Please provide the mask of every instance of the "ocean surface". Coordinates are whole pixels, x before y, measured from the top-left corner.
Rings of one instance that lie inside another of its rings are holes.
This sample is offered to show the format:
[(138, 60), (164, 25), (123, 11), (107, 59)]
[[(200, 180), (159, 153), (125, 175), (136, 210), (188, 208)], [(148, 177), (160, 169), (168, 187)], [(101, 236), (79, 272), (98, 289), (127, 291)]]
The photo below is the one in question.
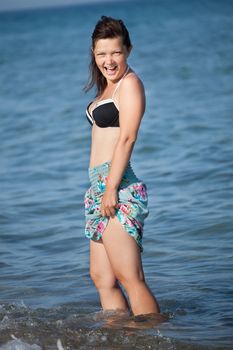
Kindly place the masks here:
[[(0, 350), (81, 349), (127, 349), (188, 350), (233, 349), (233, 2), (225, 0), (143, 1), (116, 2), (0, 13), (0, 266)], [(132, 317), (102, 312), (96, 290), (89, 276), (89, 241), (84, 236), (84, 220), (83, 197), (89, 183), (88, 174), (91, 128), (85, 117), (85, 107), (95, 93), (85, 94), (82, 89), (87, 81), (91, 32), (102, 14), (124, 19), (131, 34), (133, 49), (129, 63), (144, 82), (147, 98), (147, 107), (132, 158), (132, 165), (136, 174), (146, 182), (148, 189), (150, 214), (145, 224), (143, 261), (146, 278), (168, 320), (162, 324), (153, 319), (136, 320)]]

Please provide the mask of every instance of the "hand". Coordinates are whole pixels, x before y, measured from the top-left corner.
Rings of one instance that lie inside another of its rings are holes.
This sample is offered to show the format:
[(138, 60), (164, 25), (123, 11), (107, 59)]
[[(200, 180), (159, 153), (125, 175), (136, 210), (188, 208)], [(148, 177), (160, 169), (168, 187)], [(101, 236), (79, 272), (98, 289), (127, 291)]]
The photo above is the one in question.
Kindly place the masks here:
[(102, 198), (101, 205), (101, 215), (104, 216), (109, 216), (113, 218), (115, 215), (116, 208), (118, 200), (117, 191), (118, 190), (113, 189), (109, 189), (107, 187)]

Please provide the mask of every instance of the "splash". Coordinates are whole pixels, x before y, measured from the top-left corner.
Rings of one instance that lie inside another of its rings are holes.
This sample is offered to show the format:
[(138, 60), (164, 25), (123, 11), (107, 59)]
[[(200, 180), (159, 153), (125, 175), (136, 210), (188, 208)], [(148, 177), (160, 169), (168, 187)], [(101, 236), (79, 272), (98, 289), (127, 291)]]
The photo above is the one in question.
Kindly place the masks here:
[[(35, 344), (31, 345), (24, 342), (17, 338), (13, 335), (10, 336), (14, 339), (8, 342), (4, 345), (0, 347), (0, 350), (42, 350), (41, 347)], [(64, 349), (60, 349), (58, 350), (62, 350)]]

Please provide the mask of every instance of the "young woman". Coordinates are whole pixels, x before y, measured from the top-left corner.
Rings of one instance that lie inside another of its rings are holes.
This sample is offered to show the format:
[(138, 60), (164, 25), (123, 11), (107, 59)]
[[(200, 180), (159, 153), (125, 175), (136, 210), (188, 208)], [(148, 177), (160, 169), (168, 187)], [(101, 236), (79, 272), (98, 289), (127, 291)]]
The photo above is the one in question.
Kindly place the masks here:
[[(95, 85), (97, 92), (96, 98), (88, 106), (86, 111), (88, 120), (92, 126), (92, 141), (89, 170), (91, 186), (85, 194), (86, 235), (90, 240), (90, 274), (100, 295), (101, 306), (105, 310), (129, 310), (128, 299), (133, 315), (160, 313), (159, 306), (156, 300), (145, 281), (141, 259), (143, 230), (144, 220), (148, 214), (146, 185), (134, 173), (131, 166), (130, 159), (145, 108), (145, 98), (143, 84), (133, 70), (128, 66), (127, 59), (131, 51), (132, 47), (128, 31), (122, 21), (108, 17), (102, 16), (96, 25), (92, 37), (92, 45), (90, 71), (90, 79), (86, 88), (87, 91)], [(127, 300), (120, 286), (123, 286), (128, 296)]]

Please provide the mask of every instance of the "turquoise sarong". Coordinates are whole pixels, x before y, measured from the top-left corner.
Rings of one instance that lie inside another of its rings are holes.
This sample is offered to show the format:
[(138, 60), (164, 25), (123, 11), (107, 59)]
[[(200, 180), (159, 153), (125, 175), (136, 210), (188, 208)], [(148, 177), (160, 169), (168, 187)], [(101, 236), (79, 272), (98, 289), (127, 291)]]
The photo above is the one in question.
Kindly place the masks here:
[[(116, 209), (116, 215), (122, 225), (127, 233), (134, 238), (142, 253), (143, 250), (142, 243), (144, 220), (148, 216), (149, 212), (147, 205), (148, 203), (147, 188), (144, 182), (138, 179), (132, 169), (130, 161), (127, 166), (118, 189), (118, 201)], [(91, 185), (86, 192), (84, 197), (86, 223), (85, 228), (85, 236), (95, 241), (100, 240), (109, 220), (109, 217), (101, 215), (101, 202), (106, 186), (108, 176), (111, 165), (111, 160), (98, 166), (89, 169), (89, 176)]]

